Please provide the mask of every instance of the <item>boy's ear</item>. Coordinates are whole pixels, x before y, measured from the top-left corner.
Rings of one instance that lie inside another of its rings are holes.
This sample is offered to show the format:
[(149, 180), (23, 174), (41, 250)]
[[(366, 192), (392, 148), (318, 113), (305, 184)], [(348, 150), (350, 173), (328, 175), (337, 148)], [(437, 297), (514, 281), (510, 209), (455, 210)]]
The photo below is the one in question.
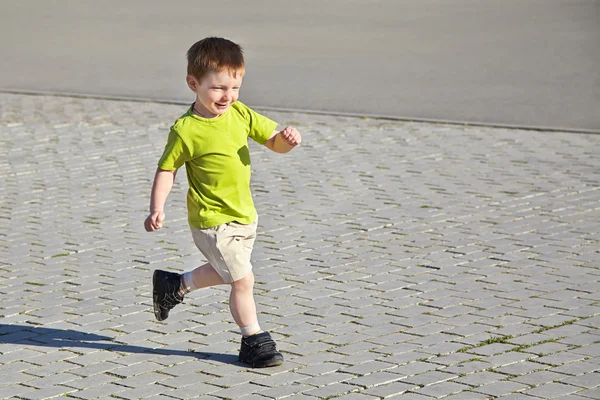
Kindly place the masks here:
[(186, 81), (188, 85), (189, 88), (194, 92), (196, 92), (198, 86), (198, 82), (197, 81), (193, 76), (189, 75), (186, 76)]

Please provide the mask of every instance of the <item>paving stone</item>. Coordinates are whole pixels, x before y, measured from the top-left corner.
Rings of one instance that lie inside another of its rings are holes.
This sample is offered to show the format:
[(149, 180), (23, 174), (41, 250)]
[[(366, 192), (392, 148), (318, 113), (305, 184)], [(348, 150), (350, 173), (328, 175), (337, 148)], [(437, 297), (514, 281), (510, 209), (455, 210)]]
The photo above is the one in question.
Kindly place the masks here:
[(390, 363), (383, 362), (377, 361), (367, 361), (367, 362), (349, 367), (345, 368), (339, 368), (340, 372), (349, 373), (355, 375), (367, 375), (373, 373), (373, 372), (386, 371), (386, 370), (391, 372), (397, 365)]
[(67, 362), (63, 362), (59, 361), (41, 366), (28, 369), (27, 372), (29, 374), (40, 377), (53, 376), (51, 375), (59, 374), (70, 371), (74, 371), (80, 367), (78, 365)]
[(578, 332), (575, 331), (567, 333), (568, 337), (565, 337), (565, 332), (556, 332), (556, 330), (552, 332), (558, 339), (558, 343), (565, 344), (573, 346), (586, 346), (595, 343), (598, 339), (598, 335), (588, 334), (582, 330)]
[(565, 345), (557, 343), (544, 343), (539, 345), (530, 347), (524, 350), (525, 352), (539, 355), (554, 354), (563, 352), (567, 350), (570, 350), (570, 346)]
[(37, 379), (33, 380), (27, 382), (27, 385), (38, 389), (60, 385), (64, 384), (68, 386), (72, 386), (69, 383), (72, 381), (79, 379), (79, 377), (66, 373), (60, 374), (54, 374)]
[[(323, 363), (307, 366), (302, 366), (293, 370), (298, 373), (310, 376), (316, 376), (325, 374), (333, 372), (350, 372), (343, 369), (347, 367), (345, 364), (330, 362), (323, 362)], [(389, 363), (385, 365), (390, 365)]]
[(566, 384), (560, 383), (555, 383), (551, 382), (546, 384), (541, 385), (529, 390), (524, 391), (524, 393), (540, 397), (547, 399), (560, 398), (560, 397), (580, 391), (580, 388)]
[(422, 373), (430, 371), (435, 368), (435, 364), (431, 364), (426, 362), (416, 361), (417, 362), (412, 362), (398, 367), (393, 370), (394, 374), (399, 374), (406, 377), (411, 376), (417, 375)]
[(498, 381), (490, 384), (478, 387), (474, 391), (492, 396), (497, 397), (515, 392), (524, 390), (528, 388), (528, 386), (514, 382), (504, 381)]
[[(569, 363), (573, 363), (578, 361), (582, 361), (586, 358), (583, 355), (575, 354), (568, 352), (556, 353), (558, 354), (547, 355), (540, 357), (535, 360), (538, 362), (543, 363), (551, 365), (559, 365), (563, 364), (565, 366), (569, 364)], [(580, 363), (574, 363), (577, 365)]]
[[(303, 384), (306, 380), (310, 380), (310, 376), (306, 375), (302, 375), (298, 373), (294, 372), (286, 372), (264, 377), (254, 377), (249, 379), (252, 383), (267, 387), (275, 387), (289, 384), (302, 382)], [(216, 384), (220, 383), (217, 381), (213, 381), (210, 383)], [(233, 384), (228, 386), (234, 386)]]
[(442, 382), (430, 385), (414, 390), (414, 393), (418, 394), (422, 394), (436, 398), (446, 398), (451, 395), (454, 394), (469, 390), (471, 388), (468, 386), (453, 382)]
[(339, 397), (339, 400), (371, 400), (380, 399), (380, 397), (368, 395), (360, 393), (351, 393), (349, 394), (343, 395)]
[(412, 384), (401, 382), (396, 381), (391, 383), (370, 388), (368, 388), (360, 393), (362, 393), (375, 396), (379, 396), (381, 398), (385, 398), (403, 395), (410, 390), (418, 388), (418, 386)]
[(81, 399), (96, 399), (106, 397), (113, 397), (126, 390), (128, 388), (117, 385), (111, 384), (107, 384), (105, 385), (92, 387), (72, 393), (71, 396)]
[(341, 373), (337, 372), (333, 372), (328, 374), (317, 376), (309, 380), (304, 380), (303, 378), (303, 383), (309, 384), (318, 387), (326, 386), (338, 383), (345, 382), (349, 381), (355, 377), (350, 374)]
[(446, 354), (449, 352), (456, 351), (460, 348), (458, 344), (451, 344), (444, 348), (440, 348), (440, 344), (451, 341), (455, 338), (454, 336), (442, 333), (436, 333), (411, 340), (409, 343), (421, 346), (425, 346), (426, 350), (430, 352), (432, 347), (438, 350), (435, 352), (441, 354)]
[(0, 398), (4, 399), (13, 398), (17, 396), (27, 398), (27, 395), (35, 392), (36, 390), (29, 387), (23, 386), (19, 384), (14, 385), (1, 387), (0, 388)]
[(86, 377), (94, 375), (112, 371), (119, 368), (120, 365), (109, 362), (100, 362), (83, 367), (73, 368), (72, 373), (79, 376)]
[(360, 386), (364, 388), (369, 388), (374, 386), (378, 386), (390, 383), (402, 379), (403, 375), (396, 374), (392, 371), (384, 371), (374, 372), (370, 374), (347, 380), (346, 382), (355, 385)]
[(306, 391), (305, 394), (316, 397), (321, 398), (326, 398), (332, 396), (337, 396), (337, 395), (350, 393), (358, 390), (357, 387), (346, 383), (335, 383), (333, 384)]
[[(474, 387), (477, 387), (489, 384), (503, 379), (506, 377), (503, 375), (498, 373), (486, 371), (481, 371), (462, 376), (460, 376), (452, 381), (464, 384)], [(514, 380), (518, 381), (517, 379)]]
[(497, 354), (502, 354), (513, 349), (514, 347), (513, 345), (500, 343), (494, 343), (489, 345), (479, 347), (469, 350), (469, 352), (475, 354), (475, 355), (490, 356)]
[(43, 399), (54, 398), (60, 396), (65, 396), (70, 393), (75, 392), (75, 390), (67, 387), (57, 386), (52, 386), (30, 392), (26, 394), (21, 395), (22, 397), (35, 400), (39, 399)]
[(190, 385), (185, 386), (169, 391), (167, 387), (165, 391), (170, 396), (174, 398), (179, 398), (184, 399), (191, 398), (195, 396), (206, 396), (214, 393), (218, 391), (222, 390), (222, 388), (202, 382), (192, 381)]
[(541, 370), (546, 368), (544, 366), (538, 363), (527, 361), (522, 362), (514, 363), (496, 368), (494, 368), (494, 372), (495, 371), (509, 375), (522, 375), (531, 373), (535, 371)]
[(569, 375), (560, 374), (549, 371), (536, 371), (531, 373), (516, 377), (511, 379), (513, 381), (534, 386), (545, 384), (551, 382), (564, 382)]
[(269, 389), (267, 388), (250, 383), (246, 385), (241, 385), (219, 390), (212, 393), (215, 397), (226, 398), (236, 398), (241, 395), (249, 393), (259, 393), (263, 391)]
[(77, 379), (66, 382), (64, 386), (75, 388), (81, 391), (81, 390), (90, 389), (95, 387), (104, 385), (118, 381), (120, 379), (115, 377), (108, 374), (98, 374), (83, 378), (75, 376)]
[[(314, 400), (315, 398), (314, 396), (306, 394), (296, 394), (294, 395), (293, 395), (286, 397), (286, 399), (293, 400)], [(246, 400), (247, 397), (245, 396), (244, 395), (243, 399)]]
[(473, 359), (472, 355), (464, 353), (451, 353), (449, 354), (441, 355), (437, 355), (434, 357), (428, 359), (427, 362), (434, 363), (442, 366), (453, 367), (461, 368), (462, 363), (468, 362)]
[(426, 386), (442, 382), (456, 378), (456, 375), (448, 373), (441, 371), (428, 371), (421, 374), (410, 376), (402, 379), (403, 382), (414, 384), (421, 386)]
[(146, 384), (142, 386), (129, 389), (119, 392), (118, 396), (122, 398), (129, 399), (139, 399), (146, 398), (152, 396), (164, 394), (168, 395), (172, 390), (168, 389), (163, 386), (154, 384)]
[(526, 360), (535, 359), (534, 355), (517, 352), (508, 352), (506, 353), (492, 356), (483, 358), (482, 360), (489, 363), (494, 367), (501, 367), (512, 364), (522, 362)]
[(599, 398), (600, 394), (600, 389), (598, 388), (593, 388), (595, 389), (590, 389), (578, 392), (579, 395), (585, 398), (595, 399)]
[[(487, 395), (472, 392), (468, 391), (464, 391), (466, 392), (462, 392), (445, 397), (444, 398), (444, 399), (449, 400), (491, 400), (492, 398)], [(526, 399), (529, 400), (534, 400), (532, 399)]]
[(564, 379), (561, 380), (561, 383), (572, 385), (589, 389), (594, 388), (600, 385), (600, 372), (598, 371)]
[(600, 343), (595, 343), (590, 345), (581, 347), (570, 351), (574, 352), (572, 353), (580, 354), (591, 357), (599, 357), (600, 355)]
[(294, 382), (269, 388), (260, 392), (260, 395), (264, 398), (268, 398), (277, 399), (286, 398), (291, 395), (297, 394), (314, 390), (314, 386)]

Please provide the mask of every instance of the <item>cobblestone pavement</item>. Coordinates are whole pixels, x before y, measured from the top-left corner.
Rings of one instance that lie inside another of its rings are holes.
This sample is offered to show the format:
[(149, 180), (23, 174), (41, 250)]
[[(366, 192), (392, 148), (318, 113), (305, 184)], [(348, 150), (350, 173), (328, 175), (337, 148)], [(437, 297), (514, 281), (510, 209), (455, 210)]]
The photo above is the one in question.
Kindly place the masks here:
[(261, 326), (271, 330), (287, 360), (280, 368), (254, 370), (236, 362), (240, 336), (228, 312), (226, 286), (196, 291), (163, 323), (155, 321), (151, 309), (151, 273), (156, 267), (184, 271), (204, 262), (192, 243), (185, 220), (185, 177), (181, 173), (168, 202), (166, 228), (150, 235), (143, 230), (153, 173), (170, 125), (186, 106), (73, 98), (0, 94), (0, 398), (42, 399), (51, 397), (138, 399), (323, 399), (366, 400), (393, 397), (405, 400), (502, 398), (507, 400), (600, 399), (600, 135), (515, 130), (286, 113), (264, 112), (284, 124), (295, 124), (303, 134), (303, 146), (288, 155), (279, 155), (251, 144), (254, 171), (253, 190), (261, 218), (254, 259)]

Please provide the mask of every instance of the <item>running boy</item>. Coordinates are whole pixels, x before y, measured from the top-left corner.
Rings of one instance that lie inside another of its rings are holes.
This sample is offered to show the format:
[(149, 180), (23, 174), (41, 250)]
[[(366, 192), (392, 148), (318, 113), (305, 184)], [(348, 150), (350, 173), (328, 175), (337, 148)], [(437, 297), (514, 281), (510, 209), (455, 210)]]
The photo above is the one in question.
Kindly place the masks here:
[(195, 244), (209, 262), (183, 274), (157, 270), (153, 274), (153, 302), (155, 318), (160, 321), (167, 319), (170, 309), (183, 301), (185, 295), (193, 290), (223, 284), (231, 285), (229, 304), (231, 313), (242, 334), (239, 360), (255, 367), (268, 367), (283, 364), (283, 358), (270, 334), (259, 327), (253, 293), (254, 279), (250, 258), (256, 236), (257, 216), (250, 189), (251, 164), (248, 143), (248, 137), (277, 153), (287, 153), (301, 143), (301, 136), (295, 128), (289, 126), (280, 131), (276, 131), (277, 123), (255, 112), (237, 100), (245, 70), (243, 53), (240, 46), (226, 39), (211, 37), (196, 42), (187, 52), (188, 64), (186, 82), (197, 98), (188, 111), (177, 120), (171, 128), (163, 154), (158, 163), (151, 194), (150, 213), (143, 224), (148, 232), (162, 228), (165, 219), (164, 206), (173, 185), (177, 170), (185, 164), (189, 188), (187, 196), (188, 221)]

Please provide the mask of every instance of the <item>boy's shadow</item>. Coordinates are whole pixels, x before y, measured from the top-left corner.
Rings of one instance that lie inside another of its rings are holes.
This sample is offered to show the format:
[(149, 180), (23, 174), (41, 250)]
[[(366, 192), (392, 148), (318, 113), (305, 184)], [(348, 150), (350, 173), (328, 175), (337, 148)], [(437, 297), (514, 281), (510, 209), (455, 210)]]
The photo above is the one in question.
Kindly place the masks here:
[(238, 362), (238, 357), (235, 355), (206, 352), (202, 352), (162, 349), (163, 348), (156, 349), (145, 347), (124, 344), (117, 341), (112, 337), (72, 330), (66, 330), (40, 327), (28, 325), (20, 325), (0, 324), (0, 344), (6, 343), (62, 348), (75, 347), (88, 348), (127, 353), (140, 353), (162, 355), (166, 355), (187, 356), (207, 360), (212, 360), (227, 364), (242, 364)]

